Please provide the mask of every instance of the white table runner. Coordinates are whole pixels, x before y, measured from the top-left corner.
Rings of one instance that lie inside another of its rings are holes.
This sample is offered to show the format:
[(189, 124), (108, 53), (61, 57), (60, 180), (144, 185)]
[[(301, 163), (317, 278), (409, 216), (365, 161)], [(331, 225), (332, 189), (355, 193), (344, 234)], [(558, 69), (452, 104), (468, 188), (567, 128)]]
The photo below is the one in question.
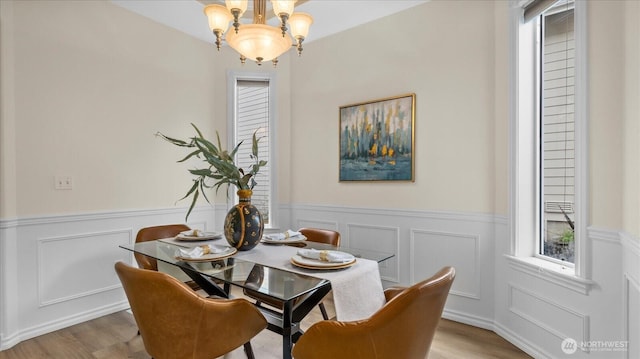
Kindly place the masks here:
[(333, 296), (337, 319), (343, 321), (350, 321), (368, 318), (385, 304), (385, 299), (377, 262), (368, 259), (358, 258), (353, 266), (342, 270), (315, 270), (296, 267), (290, 261), (291, 257), (295, 255), (299, 248), (285, 245), (281, 246), (260, 244), (249, 251), (240, 251), (233, 257), (276, 268), (329, 280), (332, 286)]

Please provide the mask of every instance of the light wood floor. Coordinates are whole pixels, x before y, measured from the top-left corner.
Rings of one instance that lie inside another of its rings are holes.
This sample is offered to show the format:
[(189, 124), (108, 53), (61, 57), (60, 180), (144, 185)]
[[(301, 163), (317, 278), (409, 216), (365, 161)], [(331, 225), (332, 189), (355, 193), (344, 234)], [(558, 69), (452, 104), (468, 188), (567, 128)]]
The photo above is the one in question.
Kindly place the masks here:
[[(0, 359), (38, 359), (42, 358), (65, 359), (118, 359), (122, 358), (149, 359), (150, 357), (145, 351), (141, 337), (137, 333), (137, 327), (133, 316), (127, 311), (122, 311), (31, 339), (22, 342), (10, 349), (0, 352)], [(485, 330), (442, 319), (429, 354), (430, 359), (466, 358), (489, 359), (498, 358), (513, 359), (530, 357), (508, 342), (491, 331)], [(251, 341), (257, 359), (281, 359), (281, 339), (277, 334), (265, 330)], [(304, 330), (322, 317), (317, 307), (301, 324)], [(227, 359), (246, 359), (242, 347), (223, 357)], [(324, 300), (330, 315), (334, 314), (331, 300)], [(415, 359), (413, 358), (397, 358), (401, 359)]]

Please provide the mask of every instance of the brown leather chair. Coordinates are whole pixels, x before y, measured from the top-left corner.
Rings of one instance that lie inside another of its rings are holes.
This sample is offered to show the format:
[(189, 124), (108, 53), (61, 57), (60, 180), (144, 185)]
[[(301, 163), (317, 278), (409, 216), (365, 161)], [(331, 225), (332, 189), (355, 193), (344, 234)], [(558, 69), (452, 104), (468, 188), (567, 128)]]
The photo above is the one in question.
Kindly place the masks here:
[(267, 326), (267, 322), (258, 309), (245, 299), (213, 299), (201, 297), (180, 281), (164, 273), (131, 267), (122, 262), (116, 262), (115, 269), (121, 281), (143, 340), (146, 351), (155, 359), (175, 358), (212, 359), (223, 355), (244, 344), (248, 358), (254, 358), (249, 341)]
[[(165, 238), (175, 237), (181, 232), (190, 230), (191, 228), (184, 224), (172, 224), (168, 225), (162, 225), (143, 228), (138, 231), (135, 243), (150, 241)], [(158, 271), (157, 259), (143, 255), (135, 252), (134, 255), (139, 267), (144, 269)], [(201, 288), (193, 281), (188, 281), (185, 283), (194, 290), (198, 290)]]
[[(143, 228), (138, 231), (135, 242), (137, 243), (178, 236), (177, 235), (181, 232), (190, 230), (189, 226), (182, 224), (172, 224), (170, 225), (162, 225)], [(136, 261), (141, 268), (149, 270), (158, 270), (157, 261), (156, 259), (140, 254), (134, 253)]]
[[(308, 241), (332, 245), (338, 247), (341, 239), (340, 233), (336, 231), (316, 228), (302, 228), (297, 230), (306, 237)], [(245, 289), (244, 292), (247, 296), (257, 300), (256, 305), (260, 305), (264, 303), (276, 308), (282, 310), (283, 305), (267, 296), (255, 291)], [(322, 302), (318, 305), (324, 319), (327, 320), (329, 319), (326, 308)]]
[(295, 359), (369, 359), (426, 358), (428, 353), (451, 286), (455, 276), (455, 268), (445, 267), (431, 277), (408, 288), (390, 288), (385, 291), (387, 303), (369, 318), (362, 320), (349, 322), (331, 321), (323, 321), (315, 323), (300, 337), (292, 352)]
[(338, 247), (340, 244), (341, 237), (339, 232), (331, 230), (322, 229), (314, 228), (300, 228), (299, 232), (306, 236), (307, 240), (315, 242), (329, 244)]

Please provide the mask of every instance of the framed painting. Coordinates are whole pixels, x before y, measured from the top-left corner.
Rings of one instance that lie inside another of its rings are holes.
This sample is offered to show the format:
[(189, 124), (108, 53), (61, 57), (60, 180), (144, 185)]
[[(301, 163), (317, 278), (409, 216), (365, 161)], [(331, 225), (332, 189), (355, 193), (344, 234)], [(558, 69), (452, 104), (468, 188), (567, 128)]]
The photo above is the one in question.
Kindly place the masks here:
[(415, 114), (415, 94), (408, 94), (399, 96), (342, 106), (339, 111), (339, 124), (340, 128), (339, 149), (340, 160), (339, 175), (339, 181), (414, 181), (414, 136)]

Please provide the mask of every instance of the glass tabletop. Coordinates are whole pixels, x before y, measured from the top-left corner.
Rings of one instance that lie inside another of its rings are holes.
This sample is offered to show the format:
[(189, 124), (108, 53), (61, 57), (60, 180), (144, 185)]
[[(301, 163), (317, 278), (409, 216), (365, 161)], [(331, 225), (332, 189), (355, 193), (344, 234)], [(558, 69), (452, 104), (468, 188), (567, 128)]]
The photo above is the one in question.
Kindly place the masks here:
[(309, 276), (266, 266), (237, 258), (231, 257), (204, 262), (188, 261), (181, 260), (176, 258), (180, 247), (160, 241), (151, 241), (132, 244), (120, 245), (120, 247), (184, 269), (193, 271), (210, 278), (239, 287), (256, 291), (283, 301), (289, 301), (304, 295), (326, 285), (330, 285), (328, 280)]

